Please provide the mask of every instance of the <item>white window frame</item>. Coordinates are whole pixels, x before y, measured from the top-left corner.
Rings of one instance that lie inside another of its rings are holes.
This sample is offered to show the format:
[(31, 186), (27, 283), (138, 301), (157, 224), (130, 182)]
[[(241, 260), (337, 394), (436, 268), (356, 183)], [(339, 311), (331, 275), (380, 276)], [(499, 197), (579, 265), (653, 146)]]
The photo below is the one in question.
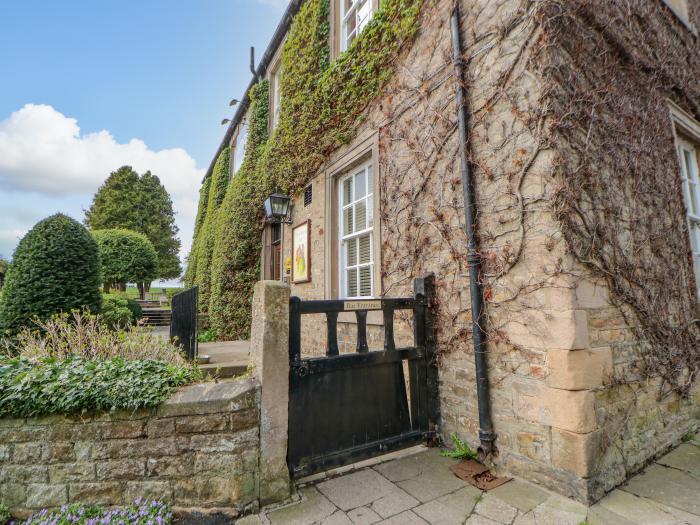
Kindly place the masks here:
[[(375, 12), (374, 5), (374, 0), (339, 0), (340, 8), (340, 25), (341, 33), (340, 38), (341, 52), (346, 50), (355, 38), (357, 37), (372, 18)], [(361, 11), (359, 8), (360, 5), (366, 5), (369, 11), (364, 18), (360, 18)], [(355, 23), (355, 27), (352, 31), (348, 32), (348, 24), (352, 19)], [(348, 1), (352, 4), (346, 11), (345, 2)]]
[(691, 247), (693, 258), (693, 263), (696, 279), (698, 300), (700, 297), (700, 165), (698, 161), (697, 146), (679, 137), (678, 136), (677, 141), (679, 160), (683, 185), (684, 196), (687, 209), (687, 213)]
[[(237, 128), (232, 144), (232, 149), (230, 162), (231, 178), (233, 178), (240, 168), (243, 162), (245, 154), (245, 148), (247, 143), (249, 127), (248, 116), (247, 113), (241, 120)], [(237, 163), (237, 158), (240, 153), (240, 163)], [(241, 132), (244, 131), (244, 135), (241, 139)]]
[[(375, 297), (376, 284), (375, 279), (375, 256), (374, 237), (375, 233), (374, 200), (374, 168), (371, 160), (354, 168), (339, 178), (337, 183), (338, 203), (338, 261), (339, 295), (341, 299), (370, 299)], [(358, 206), (356, 205), (364, 200), (368, 225), (365, 229), (345, 235), (344, 210), (353, 207), (353, 222), (355, 218), (354, 210)], [(357, 295), (352, 296), (347, 293), (347, 270), (352, 269), (357, 270), (357, 289), (358, 295), (360, 290), (360, 268), (368, 267), (370, 276), (370, 296)], [(346, 265), (347, 257), (346, 252), (348, 241), (369, 235), (369, 246), (370, 254), (368, 263), (360, 263), (359, 250), (359, 241), (357, 245), (358, 254), (355, 265), (350, 266)], [(356, 199), (354, 177), (360, 173), (364, 176), (366, 191), (364, 196)], [(353, 179), (351, 201), (347, 204), (343, 202), (343, 192), (344, 182), (349, 179)]]
[(281, 65), (271, 74), (272, 86), (272, 112), (271, 131), (275, 129), (279, 123), (281, 104), (280, 82), (282, 73)]

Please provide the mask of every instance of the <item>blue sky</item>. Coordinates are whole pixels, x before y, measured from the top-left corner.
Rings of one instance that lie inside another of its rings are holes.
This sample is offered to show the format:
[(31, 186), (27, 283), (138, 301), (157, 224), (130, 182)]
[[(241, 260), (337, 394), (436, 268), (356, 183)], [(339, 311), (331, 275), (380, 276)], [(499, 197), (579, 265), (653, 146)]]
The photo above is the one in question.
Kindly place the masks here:
[(225, 131), (219, 122), (233, 113), (227, 101), (241, 96), (250, 79), (248, 49), (253, 44), (260, 58), (286, 6), (286, 0), (204, 0), (20, 1), (0, 2), (0, 209), (0, 254), (9, 258), (19, 239), (36, 221), (59, 210), (81, 220), (94, 192), (113, 169), (130, 162), (139, 172), (149, 169), (159, 175), (174, 199), (184, 255), (189, 250), (199, 182)]

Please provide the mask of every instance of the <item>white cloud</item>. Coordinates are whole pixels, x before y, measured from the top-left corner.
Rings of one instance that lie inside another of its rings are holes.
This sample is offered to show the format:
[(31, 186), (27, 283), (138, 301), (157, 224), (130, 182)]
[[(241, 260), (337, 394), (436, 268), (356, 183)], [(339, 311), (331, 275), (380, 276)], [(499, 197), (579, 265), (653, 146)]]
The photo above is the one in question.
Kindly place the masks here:
[(196, 168), (195, 161), (185, 150), (179, 148), (151, 151), (142, 140), (132, 139), (126, 144), (119, 144), (107, 130), (81, 135), (77, 121), (62, 114), (50, 106), (27, 104), (4, 121), (0, 121), (0, 184), (11, 189), (37, 192), (57, 195), (91, 191), (113, 171), (125, 164), (130, 165), (138, 172), (149, 170), (158, 175), (171, 193), (182, 194), (198, 187), (203, 173)]
[[(48, 105), (28, 104), (0, 122), (0, 188), (15, 193), (36, 193), (58, 200), (79, 194), (93, 194), (111, 172), (124, 165), (131, 165), (139, 174), (148, 170), (158, 176), (173, 200), (184, 255), (188, 251), (197, 202), (198, 189), (205, 170), (197, 168), (195, 160), (183, 149), (175, 148), (152, 151), (142, 140), (135, 138), (126, 143), (120, 143), (106, 130), (81, 135), (77, 120), (64, 115)], [(2, 231), (2, 236), (14, 235), (16, 231)]]

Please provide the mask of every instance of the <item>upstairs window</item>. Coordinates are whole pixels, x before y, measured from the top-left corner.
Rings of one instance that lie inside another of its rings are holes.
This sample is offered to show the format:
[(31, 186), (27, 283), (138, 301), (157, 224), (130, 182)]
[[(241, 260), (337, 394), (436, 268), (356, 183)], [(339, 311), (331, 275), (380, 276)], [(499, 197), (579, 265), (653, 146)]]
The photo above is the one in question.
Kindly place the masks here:
[(248, 130), (248, 120), (246, 115), (240, 122), (233, 143), (233, 151), (231, 157), (231, 176), (234, 176), (240, 168), (243, 162), (247, 140)]
[(281, 106), (281, 102), (280, 85), (282, 73), (281, 67), (278, 67), (271, 75), (271, 105), (271, 130), (275, 129), (279, 123), (279, 119)]
[(687, 208), (690, 234), (690, 239), (693, 257), (698, 297), (700, 299), (700, 168), (698, 162), (698, 149), (696, 145), (679, 138), (678, 142), (679, 158), (681, 166), (681, 173), (683, 180), (684, 195)]
[(374, 268), (373, 239), (374, 231), (373, 208), (373, 180), (372, 165), (368, 164), (355, 169), (339, 181), (339, 231), (340, 247), (339, 251), (340, 269), (339, 273), (341, 296), (346, 299), (352, 299), (374, 297)]
[(340, 8), (341, 26), (341, 51), (345, 51), (359, 34), (371, 19), (374, 11), (373, 4), (373, 0), (340, 0), (341, 10)]

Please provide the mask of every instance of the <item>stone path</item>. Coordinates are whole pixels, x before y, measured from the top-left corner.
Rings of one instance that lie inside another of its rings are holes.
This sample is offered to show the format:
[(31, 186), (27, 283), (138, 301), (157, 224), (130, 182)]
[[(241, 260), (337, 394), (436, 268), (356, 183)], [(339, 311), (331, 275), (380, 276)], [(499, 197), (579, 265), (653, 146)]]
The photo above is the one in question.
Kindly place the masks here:
[(672, 451), (591, 508), (523, 481), (514, 480), (486, 493), (456, 478), (448, 468), (456, 461), (441, 457), (437, 449), (422, 449), (413, 454), (370, 466), (358, 466), (336, 477), (322, 476), (300, 488), (297, 502), (238, 520), (237, 525), (368, 525), (372, 524), (393, 525), (612, 525), (700, 525), (700, 433), (696, 438)]

